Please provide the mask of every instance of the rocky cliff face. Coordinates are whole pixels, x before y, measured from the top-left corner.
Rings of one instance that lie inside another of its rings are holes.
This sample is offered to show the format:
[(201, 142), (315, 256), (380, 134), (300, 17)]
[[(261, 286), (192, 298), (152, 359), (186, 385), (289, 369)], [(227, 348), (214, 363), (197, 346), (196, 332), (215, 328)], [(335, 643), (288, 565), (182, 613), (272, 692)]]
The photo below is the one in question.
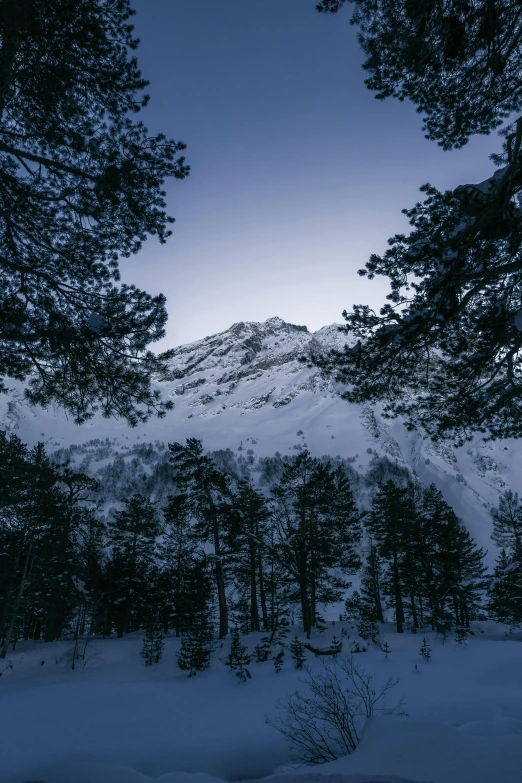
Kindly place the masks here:
[(20, 385), (11, 382), (10, 394), (0, 396), (0, 427), (17, 433), (23, 441), (33, 444), (40, 440), (51, 450), (75, 444), (85, 444), (95, 439), (112, 444), (110, 452), (125, 455), (134, 444), (179, 442), (190, 436), (200, 437), (209, 450), (228, 448), (250, 452), (253, 456), (268, 456), (276, 451), (290, 455), (305, 447), (317, 456), (328, 455), (349, 458), (355, 469), (364, 473), (375, 455), (386, 456), (414, 470), (425, 483), (435, 482), (455, 509), (465, 520), (480, 544), (491, 550), (489, 506), (498, 502), (499, 492), (506, 488), (522, 489), (522, 449), (517, 441), (486, 443), (479, 437), (462, 447), (456, 449), (450, 441), (434, 444), (420, 432), (408, 433), (399, 420), (391, 422), (381, 418), (379, 407), (348, 405), (340, 396), (341, 390), (315, 368), (299, 361), (301, 357), (344, 343), (347, 338), (332, 325), (310, 334), (306, 327), (288, 324), (276, 317), (262, 323), (240, 322), (224, 332), (175, 349), (169, 375), (158, 382), (164, 396), (172, 399), (176, 407), (164, 420), (152, 420), (133, 429), (121, 422), (97, 417), (81, 427), (74, 425), (60, 410), (36, 408), (26, 405)]

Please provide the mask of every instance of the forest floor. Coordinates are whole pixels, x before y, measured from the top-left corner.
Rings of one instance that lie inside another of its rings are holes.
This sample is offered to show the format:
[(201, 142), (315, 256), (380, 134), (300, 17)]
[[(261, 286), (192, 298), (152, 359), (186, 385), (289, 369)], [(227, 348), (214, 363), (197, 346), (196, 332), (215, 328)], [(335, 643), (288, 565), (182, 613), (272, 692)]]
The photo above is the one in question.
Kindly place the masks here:
[[(522, 632), (506, 637), (505, 628), (489, 621), (474, 623), (467, 643), (459, 645), (451, 633), (445, 643), (433, 633), (396, 634), (388, 624), (381, 635), (391, 649), (388, 657), (375, 646), (355, 656), (358, 665), (368, 673), (374, 673), (377, 686), (393, 676), (400, 680), (388, 698), (391, 705), (403, 698), (406, 716), (390, 715), (373, 718), (366, 725), (359, 748), (351, 755), (320, 766), (294, 768), (286, 739), (265, 722), (265, 715), (276, 715), (275, 701), (303, 685), (306, 672), (295, 670), (287, 652), (282, 673), (276, 673), (272, 661), (250, 664), (252, 679), (240, 684), (224, 665), (229, 642), (214, 652), (210, 669), (190, 679), (175, 665), (179, 640), (168, 636), (160, 664), (146, 668), (140, 655), (142, 634), (132, 634), (122, 639), (94, 639), (74, 671), (70, 665), (71, 642), (42, 643), (22, 642), (0, 665), (0, 783), (23, 783), (36, 780), (54, 783), (209, 783), (273, 778), (306, 777), (304, 783), (354, 783), (386, 780), (385, 776), (430, 783), (520, 783), (522, 766)], [(342, 622), (321, 633), (313, 632), (312, 645), (327, 649), (334, 634), (340, 639)], [(350, 624), (346, 622), (343, 654), (349, 653), (358, 637)], [(425, 634), (433, 650), (429, 663), (418, 654)], [(322, 659), (308, 654), (307, 664), (313, 672), (320, 668)], [(261, 634), (249, 634), (244, 640), (252, 651)]]

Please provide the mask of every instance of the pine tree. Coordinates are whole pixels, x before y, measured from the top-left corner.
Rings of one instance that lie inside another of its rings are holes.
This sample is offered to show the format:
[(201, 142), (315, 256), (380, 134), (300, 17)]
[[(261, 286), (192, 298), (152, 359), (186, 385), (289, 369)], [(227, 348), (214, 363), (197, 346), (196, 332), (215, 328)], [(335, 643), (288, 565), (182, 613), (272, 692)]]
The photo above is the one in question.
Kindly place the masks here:
[(382, 603), (382, 585), (384, 581), (383, 565), (376, 546), (372, 543), (361, 577), (361, 585), (360, 592), (356, 590), (345, 603), (345, 615), (351, 619), (355, 620), (358, 633), (364, 639), (378, 644), (379, 636), (379, 622), (384, 622)]
[(372, 543), (370, 547), (365, 565), (362, 573), (360, 594), (363, 602), (367, 606), (366, 613), (369, 618), (373, 618), (375, 622), (384, 623), (384, 616), (382, 604), (383, 563), (376, 546)]
[(187, 499), (184, 495), (169, 496), (168, 502), (163, 511), (165, 527), (161, 542), (158, 548), (158, 557), (160, 564), (160, 572), (158, 580), (160, 611), (165, 632), (170, 628), (174, 628), (177, 637), (189, 628), (194, 609), (194, 600), (197, 604), (198, 578), (206, 578), (200, 570), (200, 545), (192, 529)]
[(385, 641), (382, 645), (381, 650), (385, 653), (385, 657), (388, 658), (389, 653), (392, 651), (389, 646), (389, 644), (387, 640), (385, 640)]
[(284, 648), (281, 648), (274, 658), (274, 666), (276, 673), (282, 672), (285, 652)]
[(279, 548), (279, 556), (296, 587), (299, 598), (304, 631), (309, 639), (317, 614), (318, 602), (330, 603), (340, 600), (343, 591), (348, 585), (345, 579), (337, 577), (332, 568), (342, 569), (345, 574), (354, 571), (360, 562), (354, 548), (360, 537), (359, 516), (348, 479), (341, 467), (333, 469), (329, 463), (323, 463), (311, 457), (308, 451), (303, 451), (291, 462), (285, 463), (279, 483), (272, 491)]
[(425, 636), (423, 639), (422, 645), (420, 649), (420, 654), (428, 663), (431, 658), (431, 647), (428, 642), (428, 641)]
[(160, 523), (153, 505), (143, 496), (136, 494), (126, 501), (123, 508), (115, 513), (109, 533), (109, 539), (113, 549), (112, 559), (107, 566), (107, 587), (109, 591), (107, 598), (111, 618), (119, 637), (126, 633), (137, 630), (141, 627), (148, 612), (147, 605), (150, 598), (149, 585), (154, 558), (155, 537), (160, 533)]
[(368, 642), (372, 642), (375, 644), (379, 644), (379, 635), (380, 631), (378, 623), (373, 619), (372, 615), (365, 613), (364, 604), (362, 610), (359, 620), (357, 622), (357, 631), (360, 637)]
[(146, 667), (160, 662), (162, 656), (164, 645), (164, 632), (160, 621), (157, 614), (152, 613), (147, 621), (143, 644), (140, 654), (144, 659)]
[(407, 561), (406, 556), (410, 547), (415, 527), (416, 517), (412, 487), (400, 487), (390, 479), (380, 486), (372, 502), (371, 510), (364, 522), (374, 538), (379, 554), (387, 564), (386, 580), (383, 587), (395, 612), (397, 633), (403, 633), (405, 619), (404, 596), (407, 572), (406, 565)]
[(295, 667), (297, 669), (302, 669), (306, 658), (303, 645), (299, 639), (296, 634), (289, 646), (289, 651)]
[(335, 657), (342, 652), (343, 645), (343, 641), (342, 640), (338, 640), (336, 636), (334, 635), (330, 646), (330, 650), (332, 653), (334, 657)]
[(231, 633), (231, 645), (229, 654), (226, 660), (226, 664), (236, 676), (240, 682), (245, 682), (251, 678), (251, 674), (248, 668), (247, 668), (253, 658), (247, 654), (247, 647), (241, 644), (239, 628), (235, 627)]
[(73, 544), (66, 498), (59, 485), (59, 477), (46, 452), (43, 444), (39, 443), (29, 453), (29, 463), (33, 481), (29, 501), (24, 511), (26, 530), (27, 552), (29, 566), (22, 579), (23, 600), (17, 602), (19, 614), (24, 607), (24, 625), (29, 637), (50, 641), (59, 638), (72, 612), (75, 590), (72, 578)]
[(3, 488), (0, 494), (0, 514), (7, 513), (8, 524), (3, 533), (5, 565), (4, 577), (0, 581), (5, 597), (0, 608), (0, 635), (3, 641), (0, 651), (0, 657), (6, 656), (9, 645), (15, 643), (22, 624), (25, 637), (50, 641), (60, 638), (74, 618), (79, 599), (78, 580), (81, 570), (77, 555), (77, 541), (81, 515), (75, 504), (83, 497), (63, 488), (68, 479), (73, 487), (95, 483), (80, 474), (62, 471), (52, 464), (41, 442), (30, 451), (22, 448), (17, 459), (13, 459), (9, 452), (20, 445), (17, 440), (0, 438), (0, 453), (6, 460), (2, 466), (3, 479), (16, 479), (16, 486)]
[(231, 515), (231, 496), (230, 483), (226, 474), (218, 469), (210, 457), (204, 454), (201, 441), (194, 438), (188, 438), (185, 446), (178, 443), (169, 444), (169, 448), (173, 470), (173, 478), (179, 492), (185, 495), (187, 504), (195, 520), (194, 531), (200, 541), (210, 542), (213, 547), (214, 569), (219, 609), (219, 639), (223, 639), (228, 634), (229, 612), (227, 603), (223, 545), (225, 531)]
[[(351, 314), (345, 312), (346, 330), (358, 340), (352, 348), (332, 353), (321, 362), (342, 382), (347, 382), (346, 399), (360, 403), (383, 401), (385, 415), (401, 415), (412, 430), (420, 423), (434, 438), (450, 434), (462, 443), (473, 432), (489, 432), (495, 437), (519, 437), (522, 431), (520, 411), (521, 378), (519, 275), (522, 267), (520, 256), (522, 244), (518, 173), (522, 162), (521, 74), (518, 65), (522, 56), (522, 21), (517, 3), (505, 0), (483, 2), (394, 0), (376, 4), (373, 0), (356, 0), (352, 22), (359, 26), (359, 41), (365, 53), (366, 85), (380, 98), (410, 99), (424, 116), (424, 132), (446, 150), (465, 145), (474, 133), (488, 134), (516, 112), (512, 122), (499, 132), (504, 139), (502, 152), (489, 156), (500, 169), (478, 185), (464, 185), (442, 193), (428, 184), (421, 188), (427, 198), (405, 212), (413, 228), (408, 235), (402, 232), (389, 239), (389, 248), (381, 257), (373, 253), (361, 274), (369, 277), (386, 276), (390, 281), (389, 301), (377, 312), (366, 305), (355, 305)], [(323, 0), (317, 7), (324, 12), (337, 12), (347, 0)]]
[(215, 645), (213, 639), (213, 627), (209, 611), (207, 610), (201, 610), (194, 617), (189, 631), (181, 638), (181, 646), (177, 656), (177, 662), (180, 669), (188, 672), (188, 676), (192, 677), (210, 666), (211, 653), (215, 650)]
[[(442, 542), (441, 551), (446, 561), (443, 574), (451, 601), (450, 604), (455, 624), (464, 628), (469, 628), (470, 621), (479, 617), (484, 594), (488, 584), (487, 569), (483, 562), (485, 553), (482, 549), (476, 546), (470, 535), (459, 520), (455, 516), (455, 523), (446, 529), (441, 537)], [(444, 544), (447, 548), (443, 549)]]
[(284, 545), (276, 534), (274, 524), (269, 530), (267, 541), (267, 552), (265, 558), (265, 565), (264, 584), (266, 592), (266, 613), (270, 644), (283, 643), (288, 633), (290, 625), (290, 615), (292, 604), (299, 599), (295, 590), (295, 575), (290, 574), (285, 556), (282, 552)]
[(81, 423), (99, 409), (105, 416), (120, 415), (133, 424), (171, 408), (150, 385), (154, 373), (167, 371), (170, 352), (156, 356), (146, 346), (162, 338), (167, 317), (164, 295), (153, 297), (131, 285), (119, 284), (118, 260), (137, 252), (148, 235), (156, 235), (162, 244), (168, 237), (170, 219), (165, 212), (164, 179), (187, 177), (188, 169), (179, 153), (185, 145), (158, 134), (151, 136), (145, 126), (132, 116), (149, 102), (144, 81), (132, 52), (139, 45), (129, 20), (133, 13), (128, 0), (85, 0), (81, 3), (58, 1), (25, 5), (15, 2), (3, 5), (0, 28), (4, 56), (0, 100), (2, 115), (0, 170), (4, 248), (0, 261), (1, 295), (0, 376), (28, 380), (26, 393), (31, 401), (45, 406), (54, 400)]
[(486, 575), (487, 570), (483, 563), (484, 551), (478, 548), (451, 507), (444, 500), (441, 493), (432, 484), (424, 493), (421, 501), (420, 518), (421, 535), (418, 555), (424, 575), (425, 597), (428, 607), (432, 627), (439, 632), (448, 631), (453, 624), (469, 628), (469, 622), (478, 616), (484, 592), (488, 582)]
[(505, 623), (513, 627), (519, 626), (522, 622), (522, 562), (514, 557), (507, 554), (504, 548), (500, 554), (494, 569), (493, 576), (488, 593), (488, 609), (491, 616), (499, 622)]
[(240, 592), (244, 627), (253, 632), (268, 629), (268, 619), (265, 568), (266, 549), (265, 542), (268, 533), (269, 519), (269, 509), (266, 499), (254, 488), (249, 480), (243, 478), (237, 482), (237, 491), (233, 494), (226, 538), (226, 546), (231, 553), (229, 569)]
[[(454, 527), (456, 520), (454, 512), (445, 501), (439, 490), (432, 484), (423, 491), (418, 508), (420, 531), (417, 553), (422, 574), (421, 609), (424, 619), (430, 623), (432, 628), (440, 633), (446, 632), (451, 626), (452, 621), (451, 615), (446, 606), (448, 591), (444, 576), (444, 572), (446, 561), (447, 547), (440, 538), (448, 527)], [(426, 606), (424, 611), (424, 602)]]
[(492, 581), (489, 588), (489, 595), (488, 606), (490, 614), (497, 620), (516, 627), (522, 623), (522, 511), (517, 494), (508, 491), (500, 498), (499, 507), (492, 511), (493, 523), (492, 539), (502, 550), (496, 564)]
[(508, 551), (512, 557), (522, 561), (522, 507), (519, 502), (518, 494), (508, 490), (500, 497), (499, 506), (492, 511), (493, 527), (492, 539), (499, 548)]
[(267, 661), (269, 657), (271, 649), (271, 645), (269, 637), (265, 636), (256, 645), (254, 649), (256, 661), (258, 663)]
[(79, 588), (80, 608), (81, 619), (78, 630), (82, 636), (86, 633), (103, 635), (106, 616), (106, 607), (103, 600), (105, 594), (104, 585), (104, 569), (106, 534), (105, 523), (100, 519), (94, 507), (87, 508), (75, 509), (78, 515), (77, 532), (77, 550), (78, 570), (76, 583)]
[(466, 645), (467, 641), (467, 629), (460, 626), (455, 628), (455, 638), (456, 642), (460, 645)]
[(16, 437), (0, 432), (0, 640), (0, 657), (4, 657), (22, 629), (24, 637), (52, 641), (67, 633), (84, 634), (96, 611), (99, 565), (94, 565), (92, 548), (86, 547), (86, 540), (97, 541), (97, 554), (101, 553), (101, 539), (94, 531), (98, 524), (91, 495), (97, 488), (97, 481), (49, 458), (42, 443), (29, 451)]

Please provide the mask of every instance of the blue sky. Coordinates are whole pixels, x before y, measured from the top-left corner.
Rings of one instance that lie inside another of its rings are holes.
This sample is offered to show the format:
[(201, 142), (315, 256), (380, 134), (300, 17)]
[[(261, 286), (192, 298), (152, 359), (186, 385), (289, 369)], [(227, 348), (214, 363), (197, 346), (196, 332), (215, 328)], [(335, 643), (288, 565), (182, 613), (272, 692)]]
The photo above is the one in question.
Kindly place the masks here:
[(151, 102), (141, 117), (151, 130), (185, 141), (192, 171), (188, 180), (168, 183), (168, 209), (176, 219), (171, 239), (163, 247), (151, 238), (137, 257), (122, 262), (122, 277), (153, 293), (163, 292), (168, 297), (168, 337), (156, 346), (162, 349), (204, 337), (242, 320), (261, 321), (273, 316), (314, 329), (341, 319), (342, 310), (360, 302), (379, 308), (387, 292), (386, 281), (367, 281), (356, 274), (371, 252), (384, 252), (389, 236), (409, 228), (401, 209), (419, 201), (419, 186), (428, 181), (442, 189), (484, 180), (493, 170), (487, 156), (501, 146), (498, 138), (477, 137), (461, 151), (445, 152), (422, 136), (421, 119), (411, 104), (376, 100), (364, 85), (363, 56), (349, 21), (349, 9), (333, 17), (315, 13), (315, 0), (134, 0), (136, 34), (142, 39), (137, 54), (144, 75), (150, 80)]

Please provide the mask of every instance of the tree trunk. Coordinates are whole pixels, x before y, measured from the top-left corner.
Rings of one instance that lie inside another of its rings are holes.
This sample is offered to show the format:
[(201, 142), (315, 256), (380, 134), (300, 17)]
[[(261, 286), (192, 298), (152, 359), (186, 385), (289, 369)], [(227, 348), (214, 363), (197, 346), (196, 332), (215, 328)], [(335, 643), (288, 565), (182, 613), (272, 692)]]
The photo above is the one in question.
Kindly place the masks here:
[(462, 625), (461, 624), (461, 620), (459, 602), (457, 596), (455, 592), (453, 592), (452, 597), (454, 609), (455, 623), (458, 626)]
[(0, 654), (0, 659), (5, 659), (7, 655), (9, 645), (13, 639), (16, 622), (22, 602), (23, 596), (32, 562), (32, 542), (29, 547), (24, 566), (24, 570), (15, 602), (13, 608), (11, 618), (9, 625)]
[(384, 615), (382, 605), (381, 593), (379, 575), (377, 566), (374, 573), (373, 586), (375, 609), (376, 613), (377, 621), (384, 624)]
[(311, 627), (315, 626), (316, 622), (317, 613), (316, 592), (316, 584), (315, 579), (312, 575), (311, 583), (310, 600), (310, 623)]
[(56, 639), (55, 632), (56, 634), (56, 608), (54, 604), (55, 603), (51, 603), (46, 616), (44, 626), (44, 642), (50, 642)]
[(303, 625), (303, 629), (308, 639), (310, 638), (312, 625), (311, 610), (310, 602), (308, 594), (306, 581), (304, 577), (301, 575), (299, 587)]
[(259, 591), (261, 607), (262, 617), (263, 630), (269, 630), (269, 624), (267, 607), (266, 594), (266, 590), (264, 580), (262, 561), (261, 554), (262, 553), (258, 552), (258, 564), (259, 586)]
[(396, 627), (398, 633), (404, 633), (404, 611), (400, 578), (397, 555), (395, 552), (393, 558), (393, 575), (395, 598)]
[(424, 610), (423, 601), (421, 597), (419, 600), (419, 618), (420, 626), (424, 628)]
[(16, 552), (16, 559), (11, 568), (11, 574), (7, 584), (5, 596), (0, 612), (0, 638), (3, 638), (3, 635), (7, 617), (8, 609), (14, 589), (15, 576), (18, 569), (22, 548), (21, 546), (18, 546)]
[(214, 539), (215, 561), (215, 573), (218, 593), (219, 615), (219, 638), (220, 640), (226, 637), (228, 633), (228, 611), (226, 599), (224, 573), (222, 564), (219, 534), (219, 528), (216, 520), (214, 520)]
[(260, 631), (259, 612), (258, 608), (257, 591), (256, 566), (256, 555), (254, 542), (250, 540), (250, 631)]
[(412, 614), (413, 624), (414, 630), (418, 630), (419, 626), (415, 597), (415, 596), (412, 590), (410, 593), (410, 598)]

